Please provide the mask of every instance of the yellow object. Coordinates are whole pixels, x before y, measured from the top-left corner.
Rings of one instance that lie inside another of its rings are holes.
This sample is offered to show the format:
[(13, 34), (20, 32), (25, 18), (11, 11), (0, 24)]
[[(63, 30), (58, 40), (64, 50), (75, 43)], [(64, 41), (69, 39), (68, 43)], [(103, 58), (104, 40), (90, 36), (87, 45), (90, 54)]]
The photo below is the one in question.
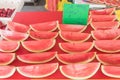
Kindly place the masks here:
[(115, 13), (118, 21), (120, 22), (120, 10), (116, 10)]
[(48, 0), (46, 0), (45, 8), (48, 9), (47, 3), (48, 5)]
[(66, 2), (66, 4), (70, 4), (72, 3), (67, 0), (61, 0), (63, 1), (59, 1), (58, 4), (58, 9), (56, 10), (60, 11), (63, 11), (63, 7)]

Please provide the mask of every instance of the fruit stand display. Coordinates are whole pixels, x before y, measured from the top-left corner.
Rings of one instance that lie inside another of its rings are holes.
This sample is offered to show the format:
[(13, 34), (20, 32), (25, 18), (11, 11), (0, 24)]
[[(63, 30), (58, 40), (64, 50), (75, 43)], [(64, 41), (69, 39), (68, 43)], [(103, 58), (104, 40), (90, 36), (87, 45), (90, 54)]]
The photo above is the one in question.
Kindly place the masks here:
[[(38, 12), (38, 14), (34, 14), (34, 12), (26, 14), (27, 13), (20, 14), (20, 16), (16, 15), (14, 19), (12, 20), (16, 22), (9, 22), (8, 25), (9, 30), (0, 30), (0, 35), (4, 39), (0, 41), (0, 56), (3, 56), (4, 58), (0, 57), (0, 62), (2, 66), (0, 66), (0, 78), (19, 79), (41, 78), (41, 79), (45, 78), (46, 79), (74, 79), (78, 80), (82, 79), (111, 79), (120, 78), (119, 76), (120, 68), (118, 65), (120, 64), (120, 60), (118, 56), (120, 56), (119, 51), (120, 53), (120, 47), (119, 43), (120, 43), (119, 37), (120, 37), (119, 23), (114, 15), (115, 9), (113, 8), (109, 8), (107, 9), (103, 9), (99, 11), (96, 10), (90, 11), (90, 15), (87, 26), (80, 25), (62, 24), (61, 23), (61, 19), (62, 13), (60, 12)], [(104, 14), (104, 19), (100, 16)], [(110, 24), (111, 25), (107, 26), (109, 22)], [(96, 16), (93, 15), (95, 14)], [(30, 16), (33, 15), (35, 16)]]
[(0, 21), (1, 21), (6, 24), (8, 22), (6, 21), (11, 21), (15, 15), (17, 11), (18, 12), (21, 11), (22, 8), (24, 4), (24, 0), (0, 0)]

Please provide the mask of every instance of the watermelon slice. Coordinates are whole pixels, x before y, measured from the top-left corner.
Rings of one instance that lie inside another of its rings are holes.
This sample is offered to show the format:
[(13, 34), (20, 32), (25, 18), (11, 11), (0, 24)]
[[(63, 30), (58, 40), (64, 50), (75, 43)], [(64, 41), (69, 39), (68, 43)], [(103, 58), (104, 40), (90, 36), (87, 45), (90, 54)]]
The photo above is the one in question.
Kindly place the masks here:
[[(84, 42), (88, 40), (91, 36), (89, 33), (85, 33), (77, 32), (70, 32), (60, 31), (59, 34), (61, 38), (65, 41), (72, 42)], [(76, 34), (77, 34), (77, 35), (76, 36)]]
[(1, 79), (5, 78), (9, 78), (10, 77), (15, 73), (16, 69), (14, 66), (0, 66), (0, 77)]
[(91, 27), (95, 30), (103, 30), (116, 28), (116, 30), (119, 26), (119, 22), (115, 21), (108, 21), (106, 22), (93, 22), (91, 23)]
[(58, 28), (60, 31), (64, 31), (75, 32), (81, 32), (86, 31), (84, 30), (88, 27), (87, 26), (79, 25), (65, 24), (60, 24)]
[(60, 49), (64, 51), (64, 52), (71, 53), (79, 53), (77, 52), (81, 53), (85, 53), (88, 52), (93, 48), (94, 44), (91, 42), (78, 43), (74, 42), (76, 43), (59, 43), (59, 45)]
[(17, 32), (6, 30), (0, 30), (1, 37), (5, 39), (5, 40), (14, 41), (22, 41), (26, 40), (29, 36), (29, 35), (25, 33)]
[(19, 49), (20, 43), (15, 41), (0, 41), (0, 51), (3, 52), (14, 52)]
[(120, 78), (120, 66), (108, 66), (102, 65), (101, 68), (102, 73), (107, 76), (115, 78)]
[(45, 39), (36, 41), (35, 40), (27, 41), (22, 42), (22, 46), (27, 50), (31, 52), (41, 52), (49, 50), (54, 47), (54, 46), (56, 42), (56, 40), (54, 39)]
[(51, 32), (56, 30), (58, 26), (59, 26), (58, 21), (51, 21), (47, 22), (39, 23), (35, 24), (31, 24), (30, 27), (33, 31), (47, 31)]
[(15, 53), (6, 53), (8, 54), (4, 53), (0, 53), (0, 65), (7, 65), (11, 63), (15, 60), (16, 56), (15, 58)]
[(17, 67), (17, 71), (22, 75), (26, 77), (33, 78), (41, 78), (49, 76), (56, 72), (56, 71), (58, 68), (58, 63), (50, 63), (48, 64), (43, 64), (35, 65), (23, 66)]
[(120, 65), (120, 57), (119, 59), (120, 55), (120, 54), (97, 54), (96, 57), (98, 61), (105, 65)]
[(50, 61), (54, 59), (57, 52), (42, 52), (44, 53), (39, 53), (29, 54), (17, 55), (17, 58), (21, 61), (25, 63), (45, 63)]
[(105, 9), (93, 10), (90, 11), (90, 14), (93, 15), (110, 15), (114, 13), (115, 12), (115, 8), (107, 8)]
[(95, 75), (98, 70), (100, 66), (100, 63), (96, 63), (98, 62), (94, 63), (96, 62), (92, 63), (82, 64), (71, 64), (60, 66), (60, 70), (63, 75), (68, 78), (76, 80), (82, 80), (90, 78), (94, 75)]
[(30, 31), (29, 33), (31, 38), (36, 40), (45, 39), (55, 39), (58, 35), (58, 33), (56, 32), (45, 32), (47, 31), (40, 32)]
[(95, 58), (95, 54), (97, 53), (94, 52), (90, 52), (88, 53), (84, 53), (80, 54), (82, 53), (70, 54), (57, 54), (56, 56), (58, 60), (64, 64), (78, 63), (86, 63), (90, 62)]
[(119, 38), (120, 36), (120, 29), (110, 29), (108, 30), (99, 30), (91, 31), (92, 37), (96, 40), (114, 40)]
[(10, 22), (12, 21), (8, 22), (8, 23), (7, 27), (11, 30), (13, 31), (25, 33), (29, 30), (29, 26), (26, 26), (26, 25), (15, 22)]
[(110, 53), (120, 52), (120, 40), (97, 40), (99, 41), (94, 41), (95, 43), (95, 48), (100, 51)]
[(115, 21), (117, 19), (116, 16), (117, 15), (91, 15), (92, 21), (93, 22), (102, 22), (111, 21)]
[[(109, 8), (107, 10), (105, 9), (101, 10), (101, 13), (103, 11), (104, 13), (104, 11), (108, 13), (109, 12), (112, 10), (108, 10)], [(105, 0), (99, 0), (99, 3), (104, 3)], [(111, 9), (111, 8), (110, 7), (110, 9)]]

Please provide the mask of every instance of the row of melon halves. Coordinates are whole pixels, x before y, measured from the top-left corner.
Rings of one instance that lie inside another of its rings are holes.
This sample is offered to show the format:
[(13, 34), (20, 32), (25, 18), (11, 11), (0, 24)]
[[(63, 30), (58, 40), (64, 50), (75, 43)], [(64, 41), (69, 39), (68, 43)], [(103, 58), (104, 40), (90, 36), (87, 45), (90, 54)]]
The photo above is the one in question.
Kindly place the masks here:
[(82, 63), (86, 64), (87, 63), (96, 61), (96, 60), (104, 65), (114, 65), (119, 66), (120, 64), (120, 54), (107, 54), (100, 52), (99, 51), (96, 55), (96, 52), (91, 52), (83, 53), (71, 54), (59, 53), (52, 51), (54, 52), (48, 52), (36, 53), (22, 54), (15, 56), (17, 55), (14, 53), (0, 53), (0, 65), (3, 66), (1, 65), (6, 65), (10, 64), (17, 59), (15, 58), (17, 57), (18, 61), (19, 60), (24, 63), (31, 64), (40, 64), (49, 62), (55, 59), (55, 58), (60, 62), (64, 64), (69, 64), (78, 63)]
[[(92, 22), (92, 25), (96, 25), (96, 28), (98, 28), (94, 31), (90, 31), (91, 33), (92, 34), (88, 33), (81, 33), (88, 27), (86, 26), (76, 25), (64, 24), (60, 24), (59, 27), (59, 35), (64, 41), (75, 42), (82, 42), (86, 41), (90, 38), (91, 34), (92, 36), (95, 40), (109, 40), (118, 39), (120, 36), (120, 29), (118, 29), (119, 25), (119, 22), (111, 21), (113, 22), (108, 21), (106, 22)], [(47, 29), (46, 31), (46, 29), (42, 31), (42, 30), (37, 31), (37, 30), (32, 28), (32, 30), (29, 30), (29, 28), (27, 29), (28, 33), (20, 33), (26, 29), (25, 26), (24, 28), (25, 24), (23, 27), (20, 26), (24, 24), (14, 23), (16, 22), (12, 22), (10, 23), (15, 25), (11, 25), (12, 27), (13, 29), (10, 29), (13, 31), (7, 30), (0, 30), (0, 33), (1, 37), (7, 40), (18, 41), (23, 41), (27, 39), (28, 39), (29, 35), (32, 39), (38, 40), (43, 39), (53, 39), (57, 37), (58, 36), (58, 32), (57, 31), (53, 32), (50, 31), (54, 31), (51, 29), (49, 30)], [(53, 25), (50, 25), (51, 24), (53, 23), (49, 21), (49, 25), (46, 26), (45, 27), (41, 26), (43, 27), (41, 28), (49, 28), (51, 26), (53, 27)], [(38, 26), (37, 26), (37, 29), (42, 29)], [(8, 25), (8, 29), (10, 26), (10, 25)], [(45, 24), (43, 23), (38, 23), (41, 24)], [(56, 27), (55, 26), (55, 29), (53, 28), (55, 31)], [(53, 21), (54, 23), (57, 21)], [(48, 23), (48, 22), (46, 22), (44, 23)], [(14, 28), (16, 30), (13, 30)], [(21, 28), (18, 28), (19, 27)], [(17, 28), (19, 29), (16, 29)]]
[[(21, 44), (23, 47), (24, 48), (28, 51), (31, 52), (44, 52), (52, 49), (52, 47), (53, 49), (55, 45), (59, 45), (59, 48), (63, 51), (69, 53), (83, 53), (91, 51), (93, 48), (94, 47), (99, 51), (109, 53), (113, 53), (120, 52), (120, 40), (99, 40), (91, 42), (84, 42), (80, 43), (72, 42), (73, 43), (66, 42), (62, 42), (57, 44), (55, 39), (43, 39), (41, 40), (33, 40), (25, 41), (21, 42)], [(0, 52), (14, 52), (18, 50), (20, 46), (20, 42), (13, 41), (9, 41), (1, 40), (0, 43)]]
[(93, 63), (82, 64), (76, 63), (76, 64), (60, 65), (60, 67), (58, 63), (52, 63), (40, 64), (36, 65), (20, 66), (17, 67), (13, 66), (0, 66), (0, 78), (8, 78), (12, 76), (16, 72), (16, 68), (19, 73), (20, 74), (25, 77), (32, 78), (44, 78), (49, 76), (53, 76), (51, 75), (54, 74), (59, 71), (60, 73), (61, 71), (60, 75), (61, 74), (65, 77), (67, 78), (81, 80), (88, 79), (94, 76), (94, 75), (98, 75), (96, 74), (100, 72), (99, 68), (100, 70), (101, 68), (101, 72), (105, 75), (109, 77), (118, 78), (120, 78), (120, 66), (104, 65), (99, 64), (101, 63), (95, 62), (91, 62)]

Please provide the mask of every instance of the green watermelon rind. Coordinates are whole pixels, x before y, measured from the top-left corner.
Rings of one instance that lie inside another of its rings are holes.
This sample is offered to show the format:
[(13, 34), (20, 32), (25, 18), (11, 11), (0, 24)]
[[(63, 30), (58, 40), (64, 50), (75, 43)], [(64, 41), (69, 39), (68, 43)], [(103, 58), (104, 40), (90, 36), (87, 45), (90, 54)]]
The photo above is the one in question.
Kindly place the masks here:
[[(94, 60), (95, 58), (96, 52), (94, 52), (94, 56), (91, 58), (81, 62), (76, 62), (79, 63), (83, 63), (81, 64), (85, 63), (88, 63)], [(71, 63), (60, 59), (58, 55), (58, 53), (56, 56), (57, 60), (64, 64), (72, 64), (72, 61)]]
[(23, 41), (22, 43), (21, 41), (22, 46), (27, 50), (30, 52), (42, 52), (47, 51), (51, 49), (55, 46), (56, 42), (55, 38), (54, 40), (53, 38), (53, 44), (49, 47), (43, 50), (32, 50), (25, 46)]
[(91, 36), (91, 34), (88, 35), (85, 39), (76, 41), (69, 40), (65, 38), (61, 35), (61, 31), (59, 31), (59, 35), (64, 41), (71, 42), (84, 42), (88, 40)]
[[(34, 37), (34, 36), (29, 35), (31, 38), (35, 40), (41, 40), (41, 39), (37, 38)], [(58, 35), (58, 33), (53, 38), (50, 38), (50, 39), (56, 39)], [(30, 31), (29, 34), (30, 34)], [(48, 38), (49, 39), (49, 38)]]
[[(59, 26), (59, 21), (56, 21), (57, 26), (51, 30), (47, 32), (52, 32), (56, 30)], [(31, 24), (30, 27), (33, 31), (37, 32), (41, 32), (40, 31), (33, 28)]]
[[(63, 43), (59, 43), (59, 48), (63, 51), (69, 53), (76, 53), (78, 52), (73, 52), (63, 49), (61, 45)], [(90, 50), (94, 47), (94, 43), (93, 42), (89, 49), (88, 49), (84, 51), (78, 53), (86, 53), (90, 51), (92, 51)]]
[(110, 51), (102, 49), (98, 47), (95, 43), (95, 41), (92, 42), (96, 45), (93, 46), (98, 50), (102, 52), (111, 53), (111, 54), (114, 53), (120, 52), (120, 50), (111, 51), (109, 50)]
[(102, 73), (107, 76), (109, 77), (116, 78), (120, 78), (120, 75), (116, 75), (107, 73), (104, 68), (104, 65), (102, 65), (101, 68)]
[(89, 78), (90, 78), (96, 74), (100, 67), (100, 63), (98, 63), (98, 65), (96, 69), (97, 70), (93, 70), (95, 71), (88, 76), (82, 77), (76, 77), (70, 76), (64, 73), (63, 69), (62, 71), (62, 66), (59, 67), (61, 73), (66, 77), (70, 79), (79, 80), (85, 80)]
[(8, 38), (1, 34), (1, 37), (6, 40), (11, 41), (22, 41), (26, 40), (29, 36), (29, 34), (26, 34), (26, 37), (20, 40), (13, 40)]
[[(3, 76), (0, 76), (1, 79), (5, 78), (9, 78), (10, 77), (15, 73), (16, 69), (16, 67), (12, 66), (15, 67), (11, 70), (12, 71), (7, 74)], [(4, 67), (4, 66), (3, 65), (3, 67)]]
[[(41, 63), (46, 63), (53, 60), (55, 57), (57, 53), (58, 52), (55, 52), (56, 54), (50, 58), (46, 59), (48, 60), (41, 61), (37, 61), (39, 62), (35, 61), (23, 60), (22, 57), (21, 59), (19, 55), (17, 55), (17, 59), (21, 61), (22, 62), (30, 64), (34, 64)], [(35, 52), (35, 54), (36, 54), (36, 53)]]
[[(92, 28), (92, 29), (96, 30), (100, 30), (98, 29), (97, 29), (93, 26), (92, 21), (90, 24)], [(120, 24), (118, 21), (118, 25), (114, 27), (114, 28), (118, 29)], [(114, 21), (113, 20), (113, 22), (114, 22)]]
[(18, 72), (22, 75), (29, 78), (41, 78), (49, 76), (55, 73), (57, 70), (59, 66), (59, 65), (60, 64), (56, 63), (57, 64), (55, 69), (51, 72), (45, 75), (38, 76), (34, 76), (28, 75), (20, 70), (19, 67), (16, 67)]
[[(91, 35), (93, 37), (94, 40), (100, 40), (100, 39), (97, 39), (97, 37), (94, 36), (94, 33), (93, 33), (94, 31), (91, 31)], [(120, 35), (114, 38), (112, 40), (117, 40), (118, 38), (120, 38)], [(101, 39), (102, 40), (102, 39)]]
[[(15, 53), (7, 53), (13, 55), (10, 61), (9, 61), (5, 63), (0, 63), (0, 66), (11, 64), (16, 58), (16, 57)], [(4, 54), (4, 53), (3, 52), (3, 54)]]
[(7, 51), (0, 49), (1, 52), (14, 52), (18, 50), (20, 46), (20, 42), (16, 42), (18, 43), (18, 45), (15, 49)]
[[(83, 26), (85, 27), (79, 31), (70, 31), (73, 32), (82, 32), (86, 30), (87, 26)], [(64, 31), (62, 30), (61, 30), (60, 26), (59, 24), (58, 30), (61, 31)], [(90, 23), (89, 22), (89, 24), (90, 24)]]

